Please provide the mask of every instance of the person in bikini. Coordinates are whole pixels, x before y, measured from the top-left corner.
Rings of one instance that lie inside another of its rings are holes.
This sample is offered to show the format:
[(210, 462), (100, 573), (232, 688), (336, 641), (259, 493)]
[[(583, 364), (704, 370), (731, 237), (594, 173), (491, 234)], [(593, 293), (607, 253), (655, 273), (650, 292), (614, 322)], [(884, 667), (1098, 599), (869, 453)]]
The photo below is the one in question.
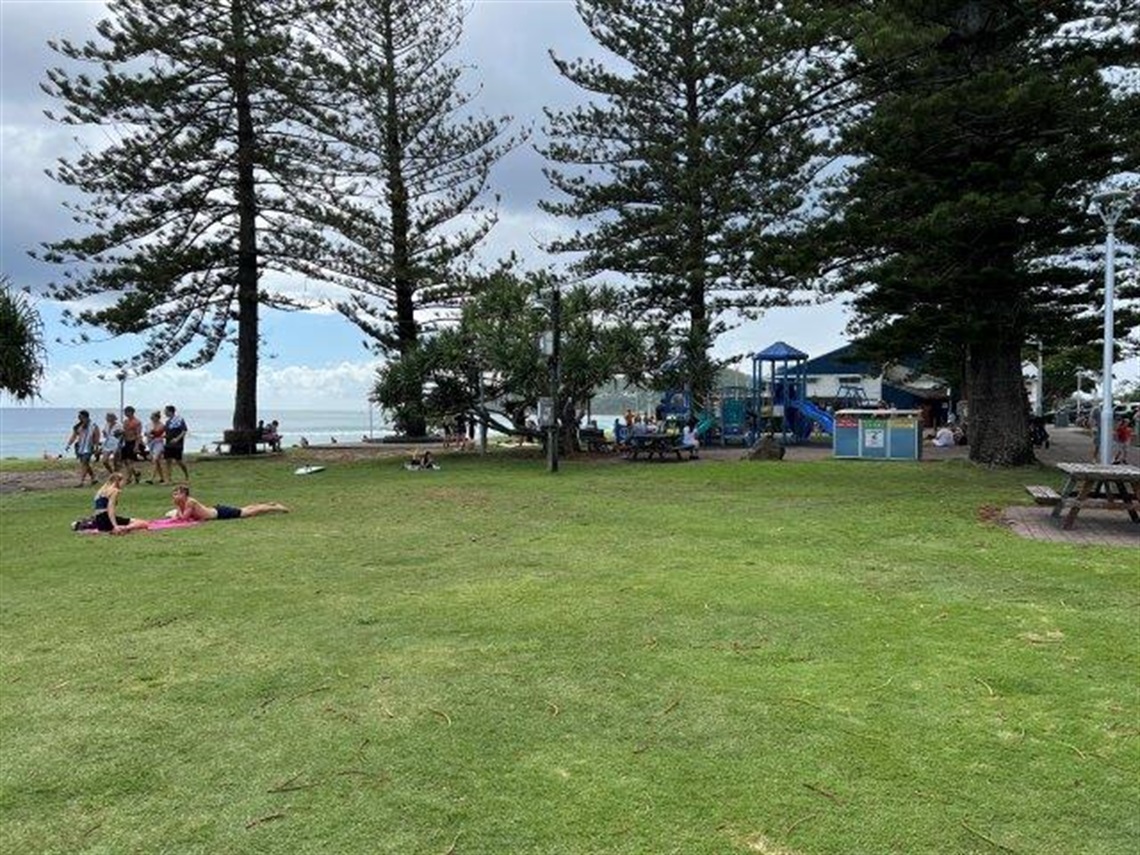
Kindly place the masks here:
[(256, 503), (239, 507), (223, 505), (208, 506), (191, 497), (189, 485), (182, 484), (175, 487), (171, 494), (175, 504), (174, 519), (204, 521), (236, 519), (255, 516), (269, 513), (288, 512), (290, 508), (280, 503)]
[(148, 528), (149, 520), (119, 516), (117, 504), (126, 477), (123, 472), (112, 472), (96, 494), (94, 500), (94, 515), (95, 527), (98, 531), (114, 534), (123, 534)]

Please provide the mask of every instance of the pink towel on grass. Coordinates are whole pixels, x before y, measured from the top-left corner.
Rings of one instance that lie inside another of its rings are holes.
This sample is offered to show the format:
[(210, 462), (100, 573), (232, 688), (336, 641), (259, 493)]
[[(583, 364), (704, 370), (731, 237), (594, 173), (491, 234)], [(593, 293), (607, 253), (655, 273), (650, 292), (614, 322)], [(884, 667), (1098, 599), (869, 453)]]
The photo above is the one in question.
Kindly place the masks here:
[[(150, 521), (146, 530), (151, 531), (190, 527), (199, 525), (201, 521), (197, 520), (183, 520), (168, 518), (163, 518)], [(84, 529), (76, 532), (80, 534), (102, 534), (105, 533), (97, 529)]]
[(197, 520), (187, 520), (171, 518), (162, 518), (150, 521), (148, 527), (148, 531), (190, 527), (199, 525), (201, 521)]

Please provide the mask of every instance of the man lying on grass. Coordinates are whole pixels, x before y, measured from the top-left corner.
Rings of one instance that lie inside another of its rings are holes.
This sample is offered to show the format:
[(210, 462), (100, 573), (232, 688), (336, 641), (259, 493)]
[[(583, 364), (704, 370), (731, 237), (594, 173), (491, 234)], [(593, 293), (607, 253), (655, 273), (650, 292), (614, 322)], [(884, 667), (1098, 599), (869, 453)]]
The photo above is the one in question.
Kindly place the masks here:
[(267, 503), (256, 503), (239, 507), (223, 505), (206, 506), (190, 496), (190, 487), (182, 483), (174, 488), (171, 495), (174, 501), (173, 518), (181, 520), (190, 520), (203, 521), (235, 519), (277, 512), (289, 512), (289, 507), (275, 502)]

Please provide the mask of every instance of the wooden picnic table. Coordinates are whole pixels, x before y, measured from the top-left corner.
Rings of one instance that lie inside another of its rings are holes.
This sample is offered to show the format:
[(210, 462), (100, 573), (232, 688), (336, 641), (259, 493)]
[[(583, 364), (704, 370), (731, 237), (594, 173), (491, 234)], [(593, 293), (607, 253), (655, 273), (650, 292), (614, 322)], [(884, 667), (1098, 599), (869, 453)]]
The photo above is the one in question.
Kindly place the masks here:
[(696, 449), (681, 444), (681, 436), (677, 434), (666, 434), (650, 433), (652, 434), (631, 435), (627, 441), (627, 459), (636, 460), (640, 454), (645, 454), (647, 459), (652, 459), (655, 455), (663, 460), (669, 454), (676, 454), (677, 460), (682, 460), (682, 452), (689, 451), (689, 459), (694, 459)]
[(1128, 513), (1133, 522), (1140, 523), (1140, 467), (1127, 465), (1110, 465), (1079, 463), (1059, 463), (1056, 467), (1066, 474), (1066, 481), (1060, 492), (1060, 500), (1055, 506), (1051, 516), (1062, 519), (1062, 528), (1071, 529), (1081, 509), (1094, 508)]

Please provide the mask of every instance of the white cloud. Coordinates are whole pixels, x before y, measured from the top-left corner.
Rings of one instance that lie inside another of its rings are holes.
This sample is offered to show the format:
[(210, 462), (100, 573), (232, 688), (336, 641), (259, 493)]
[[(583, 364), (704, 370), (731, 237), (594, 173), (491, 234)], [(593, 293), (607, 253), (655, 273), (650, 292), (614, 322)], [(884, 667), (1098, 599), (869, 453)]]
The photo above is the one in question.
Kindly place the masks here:
[[(321, 409), (340, 410), (360, 409), (365, 404), (375, 376), (376, 362), (345, 362), (319, 367), (293, 366), (274, 367), (263, 363), (259, 372), (259, 406), (268, 410)], [(123, 386), (124, 402), (144, 413), (172, 403), (181, 410), (202, 409), (225, 409), (233, 406), (235, 384), (232, 363), (224, 362), (210, 367), (189, 370), (167, 367), (141, 377), (128, 377)], [(94, 411), (119, 409), (120, 385), (113, 372), (82, 364), (73, 364), (48, 370), (43, 386), (43, 404), (47, 406), (80, 406)]]

